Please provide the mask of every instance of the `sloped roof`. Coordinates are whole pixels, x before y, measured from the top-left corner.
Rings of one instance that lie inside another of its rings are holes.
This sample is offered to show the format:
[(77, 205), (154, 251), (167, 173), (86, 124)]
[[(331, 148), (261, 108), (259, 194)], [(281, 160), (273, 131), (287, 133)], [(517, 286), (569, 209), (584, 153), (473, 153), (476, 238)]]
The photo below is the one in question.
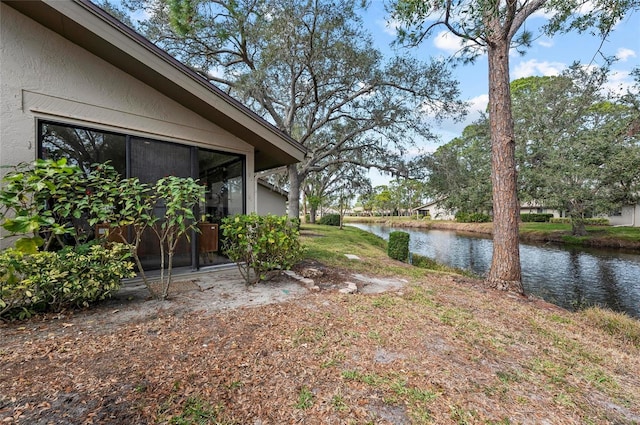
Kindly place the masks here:
[(253, 112), (145, 38), (88, 0), (39, 0), (35, 1), (13, 0), (1, 0), (6, 4), (125, 72), (214, 123), (255, 147), (255, 172), (299, 162), (304, 158), (306, 148)]

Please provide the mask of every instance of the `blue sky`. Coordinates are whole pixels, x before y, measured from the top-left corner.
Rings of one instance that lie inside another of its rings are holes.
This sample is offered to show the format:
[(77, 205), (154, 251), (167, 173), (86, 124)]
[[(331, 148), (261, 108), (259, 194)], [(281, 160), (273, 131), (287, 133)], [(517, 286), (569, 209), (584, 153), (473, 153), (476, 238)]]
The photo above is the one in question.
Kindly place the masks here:
[[(514, 53), (510, 57), (511, 79), (533, 76), (557, 75), (576, 61), (597, 66), (601, 65), (605, 62), (598, 52), (601, 43), (600, 39), (586, 34), (571, 33), (558, 35), (552, 38), (538, 37), (524, 56)], [(480, 57), (473, 65), (459, 65), (453, 69), (453, 76), (459, 81), (462, 99), (470, 103), (469, 114), (463, 122), (445, 121), (436, 128), (436, 133), (442, 138), (438, 144), (419, 142), (424, 150), (430, 151), (460, 135), (464, 128), (478, 118), (478, 111), (485, 110), (488, 98), (488, 69), (486, 57)], [(633, 68), (640, 66), (640, 11), (626, 17), (615, 29), (606, 42), (602, 45), (601, 52), (606, 56), (615, 56), (619, 59), (613, 66), (609, 86), (623, 89), (632, 83), (629, 73)], [(387, 54), (392, 54), (390, 45), (396, 38), (394, 26), (384, 9), (384, 0), (372, 0), (364, 16), (365, 25), (373, 37), (376, 47)], [(427, 61), (432, 57), (450, 57), (459, 47), (459, 40), (451, 35), (447, 37), (433, 37), (424, 41), (419, 47), (408, 49), (409, 53), (422, 60)], [(530, 17), (524, 26), (538, 36), (536, 29), (546, 21), (541, 14)], [(385, 184), (389, 182), (389, 177), (372, 170), (370, 176), (374, 185)]]
[[(542, 76), (557, 75), (575, 61), (600, 66), (605, 62), (598, 52), (601, 43), (600, 39), (584, 34), (571, 33), (547, 37), (538, 37), (523, 57), (516, 52), (510, 56), (511, 79), (533, 76)], [(610, 77), (610, 88), (626, 89), (632, 80), (629, 73), (633, 68), (640, 66), (640, 13), (636, 12), (623, 20), (603, 45), (600, 51), (607, 56), (615, 56), (619, 59), (612, 67), (612, 73)], [(485, 110), (488, 97), (488, 69), (486, 57), (481, 57), (472, 65), (459, 65), (453, 69), (453, 75), (459, 81), (462, 98), (471, 104), (470, 113), (463, 123), (444, 122), (437, 129), (442, 144), (461, 134), (463, 128), (478, 117), (478, 110)], [(365, 15), (365, 23), (374, 38), (377, 47), (382, 51), (390, 52), (389, 46), (395, 39), (394, 23), (389, 22), (382, 0), (373, 0)], [(411, 54), (422, 60), (428, 61), (431, 57), (448, 57), (459, 48), (459, 40), (451, 35), (447, 37), (434, 37), (427, 39), (418, 47), (410, 50)], [(527, 20), (525, 26), (536, 34), (535, 30), (546, 21), (544, 16), (534, 15)], [(370, 176), (374, 185), (385, 184), (390, 178), (373, 172)], [(435, 144), (425, 144), (424, 149), (432, 151), (439, 145)]]

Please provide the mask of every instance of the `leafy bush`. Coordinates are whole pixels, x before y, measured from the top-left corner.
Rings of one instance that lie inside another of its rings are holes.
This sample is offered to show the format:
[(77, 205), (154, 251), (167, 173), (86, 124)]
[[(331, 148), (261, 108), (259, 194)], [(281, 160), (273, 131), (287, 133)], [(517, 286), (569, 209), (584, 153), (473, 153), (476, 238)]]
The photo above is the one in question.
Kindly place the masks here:
[[(608, 226), (611, 224), (607, 218), (585, 218), (584, 221), (585, 225), (596, 226)], [(571, 218), (565, 217), (561, 218), (551, 218), (550, 221), (552, 223), (556, 223), (571, 224), (572, 222)]]
[(584, 221), (586, 225), (597, 226), (609, 226), (610, 224), (609, 219), (605, 218), (588, 218), (584, 220)]
[(436, 261), (428, 257), (419, 254), (413, 253), (412, 256), (412, 266), (425, 269), (437, 270), (441, 267)]
[(317, 224), (335, 226), (340, 226), (340, 215), (338, 214), (327, 214), (320, 218), (320, 219)]
[(400, 261), (407, 261), (409, 254), (409, 243), (410, 237), (409, 233), (400, 231), (394, 231), (389, 234), (388, 250), (387, 251), (389, 257)]
[(548, 222), (553, 218), (553, 214), (530, 213), (525, 213), (520, 215), (522, 223), (523, 222)]
[(70, 245), (75, 245), (84, 243), (93, 236), (92, 226), (98, 223), (107, 222), (118, 195), (118, 175), (114, 168), (107, 164), (96, 164), (86, 173), (76, 165), (67, 165), (67, 159), (54, 160), (38, 160), (31, 164), (20, 164), (10, 169), (3, 178), (0, 190), (0, 226), (11, 235), (21, 236), (16, 243), (16, 247), (24, 252), (35, 253), (40, 246), (42, 250), (51, 251)]
[(285, 216), (277, 216), (273, 215), (261, 216), (254, 213), (248, 215), (236, 215), (222, 219), (223, 251), (230, 259), (236, 263), (247, 284), (255, 284), (265, 279), (268, 271), (275, 270), (285, 270), (290, 268), (303, 256), (303, 250), (299, 239), (298, 222)]
[[(53, 251), (85, 243), (94, 236), (94, 227), (98, 224), (108, 223), (112, 228), (130, 227), (133, 235), (129, 241), (122, 233), (117, 240), (127, 246), (136, 263), (145, 285), (155, 298), (166, 299), (172, 278), (173, 255), (182, 236), (188, 240), (192, 231), (198, 231), (196, 218), (193, 212), (193, 207), (204, 199), (205, 188), (194, 179), (170, 176), (160, 179), (152, 186), (142, 183), (137, 177), (123, 179), (110, 164), (93, 164), (86, 172), (76, 165), (68, 165), (65, 158), (58, 160), (38, 160), (31, 164), (20, 164), (14, 167), (3, 177), (0, 189), (0, 226), (12, 236), (19, 236), (14, 247), (27, 254), (35, 254), (39, 251)], [(147, 228), (157, 236), (161, 259), (160, 290), (155, 290), (146, 276), (137, 250)], [(164, 215), (159, 217), (156, 212), (164, 209)]]
[(455, 217), (455, 221), (465, 223), (480, 223), (491, 222), (491, 218), (489, 215), (482, 213), (469, 213), (460, 211), (456, 213)]
[(66, 308), (87, 306), (91, 303), (108, 298), (121, 287), (121, 279), (135, 276), (127, 248), (121, 244), (114, 244), (107, 247), (97, 244), (87, 244), (72, 248), (67, 248), (57, 252), (42, 251), (30, 254), (11, 248), (0, 252), (0, 317), (24, 319), (38, 312), (58, 312)]

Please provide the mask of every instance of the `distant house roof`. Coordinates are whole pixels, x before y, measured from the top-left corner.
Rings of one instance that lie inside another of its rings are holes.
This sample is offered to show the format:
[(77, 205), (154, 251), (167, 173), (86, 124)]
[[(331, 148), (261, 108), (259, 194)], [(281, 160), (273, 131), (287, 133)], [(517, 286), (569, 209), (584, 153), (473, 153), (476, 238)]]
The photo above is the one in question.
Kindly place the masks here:
[(88, 0), (41, 0), (35, 1), (13, 0), (1, 0), (6, 4), (125, 72), (233, 134), (255, 148), (255, 171), (265, 170), (301, 161), (306, 153), (306, 148), (212, 84), (206, 79), (183, 64), (139, 34)]
[(288, 198), (288, 192), (279, 188), (276, 186), (261, 178), (257, 178), (257, 183), (263, 187), (273, 192), (275, 192), (283, 196)]
[(430, 207), (435, 206), (441, 202), (443, 201), (441, 200), (437, 200), (435, 201), (431, 201), (429, 202), (414, 208), (412, 208), (412, 211), (420, 211), (428, 209)]

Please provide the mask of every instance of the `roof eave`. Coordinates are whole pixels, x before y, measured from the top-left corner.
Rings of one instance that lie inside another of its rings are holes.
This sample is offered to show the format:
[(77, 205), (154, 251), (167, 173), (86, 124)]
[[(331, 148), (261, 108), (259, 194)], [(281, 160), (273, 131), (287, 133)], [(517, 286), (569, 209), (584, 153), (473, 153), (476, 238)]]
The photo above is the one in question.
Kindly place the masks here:
[(2, 0), (7, 4), (39, 23), (122, 70), (250, 144), (255, 148), (255, 172), (296, 163), (304, 159), (306, 148), (256, 114), (139, 34), (88, 0), (50, 1), (28, 1)]

